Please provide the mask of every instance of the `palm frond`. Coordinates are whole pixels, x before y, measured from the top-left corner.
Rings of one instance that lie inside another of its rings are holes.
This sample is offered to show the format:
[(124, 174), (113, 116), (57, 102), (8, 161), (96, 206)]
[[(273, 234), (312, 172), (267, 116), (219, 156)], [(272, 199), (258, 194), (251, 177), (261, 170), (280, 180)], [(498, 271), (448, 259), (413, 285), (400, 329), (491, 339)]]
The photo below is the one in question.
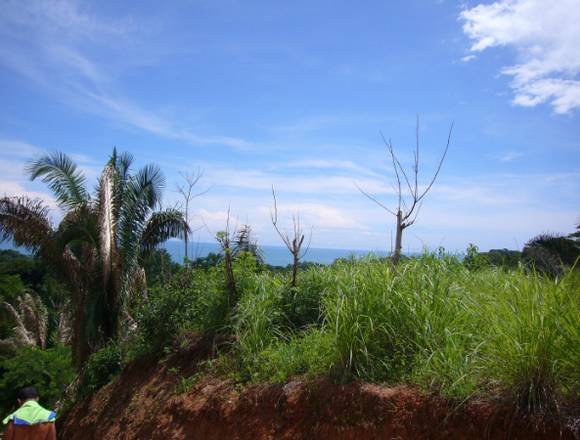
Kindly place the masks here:
[(85, 243), (97, 248), (99, 239), (98, 226), (98, 214), (95, 208), (92, 204), (83, 204), (72, 209), (65, 214), (59, 225), (57, 233), (57, 237), (59, 249), (63, 250), (67, 246), (72, 249), (76, 249), (81, 243)]
[(29, 163), (26, 169), (30, 176), (31, 181), (41, 177), (43, 182), (47, 183), (54, 195), (55, 195), (60, 206), (64, 208), (70, 208), (88, 201), (89, 196), (85, 188), (86, 178), (77, 168), (76, 164), (66, 155), (60, 152), (56, 152), (44, 156)]
[(165, 181), (160, 169), (155, 165), (148, 165), (142, 169), (128, 180), (122, 202), (122, 210), (119, 222), (119, 242), (122, 264), (128, 268), (137, 264), (137, 260), (140, 250), (140, 237), (143, 236), (151, 210), (160, 202), (161, 194)]
[(151, 209), (161, 202), (161, 198), (162, 192), (165, 186), (165, 179), (161, 170), (156, 164), (149, 164), (139, 170), (135, 176), (131, 180), (128, 187), (129, 191), (129, 196), (139, 199)]
[(142, 252), (146, 252), (154, 248), (161, 243), (171, 238), (182, 238), (185, 232), (191, 232), (181, 211), (174, 209), (167, 209), (153, 213), (149, 219), (141, 237), (141, 248)]
[(129, 177), (129, 173), (131, 166), (134, 161), (134, 157), (131, 153), (124, 152), (119, 155), (117, 163), (117, 169), (123, 181), (127, 181)]
[(130, 169), (134, 159), (132, 154), (125, 152), (118, 154), (116, 148), (114, 148), (107, 166), (112, 166), (115, 171), (115, 198), (118, 199), (119, 203), (123, 200), (127, 184), (131, 177), (130, 173)]
[(48, 208), (39, 200), (26, 197), (4, 197), (0, 199), (0, 241), (9, 240), (13, 240), (16, 245), (25, 247), (31, 250), (38, 251), (43, 245), (48, 244), (53, 233), (52, 226), (48, 216)]

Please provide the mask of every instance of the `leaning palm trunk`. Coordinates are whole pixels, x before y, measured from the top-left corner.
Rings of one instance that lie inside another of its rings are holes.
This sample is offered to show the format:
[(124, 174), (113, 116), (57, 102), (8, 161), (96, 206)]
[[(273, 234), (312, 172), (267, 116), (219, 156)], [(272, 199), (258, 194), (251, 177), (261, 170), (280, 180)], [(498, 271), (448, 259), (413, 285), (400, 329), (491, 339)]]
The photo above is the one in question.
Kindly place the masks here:
[(103, 330), (103, 336), (105, 340), (111, 339), (116, 336), (119, 316), (119, 299), (120, 281), (118, 259), (118, 253), (116, 243), (117, 213), (115, 208), (117, 195), (115, 189), (115, 171), (113, 164), (109, 163), (105, 168), (101, 178), (99, 192), (99, 204), (98, 208), (100, 237), (99, 243), (102, 268), (102, 286), (104, 293), (106, 313), (104, 317)]

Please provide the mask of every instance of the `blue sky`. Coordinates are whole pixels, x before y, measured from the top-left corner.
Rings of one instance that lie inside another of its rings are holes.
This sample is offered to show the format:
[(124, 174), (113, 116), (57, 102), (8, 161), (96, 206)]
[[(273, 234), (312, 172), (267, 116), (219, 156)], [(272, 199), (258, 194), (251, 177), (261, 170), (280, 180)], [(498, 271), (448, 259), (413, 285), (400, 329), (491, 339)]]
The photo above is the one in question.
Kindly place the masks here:
[(141, 164), (157, 162), (168, 178), (164, 205), (178, 204), (179, 172), (205, 170), (198, 189), (209, 191), (195, 200), (192, 221), (196, 240), (207, 241), (224, 226), (227, 208), (238, 222), (252, 224), (261, 244), (280, 243), (270, 222), (271, 184), (276, 188), (281, 222), (287, 227), (297, 211), (306, 230), (312, 230), (312, 246), (388, 250), (395, 219), (359, 193), (354, 182), (389, 206), (395, 203), (392, 187), (393, 175), (379, 131), (389, 137), (404, 163), (409, 164), (415, 139), (415, 117), (420, 113), (421, 177), (426, 184), (444, 147), (451, 121), (456, 123), (449, 152), (438, 180), (424, 204), (416, 224), (405, 232), (404, 250), (420, 250), (423, 246), (462, 250), (471, 242), (483, 248), (520, 248), (531, 236), (546, 231), (569, 233), (580, 219), (580, 30), (580, 1), (521, 0), (489, 2), (411, 1), (186, 1), (160, 2), (2, 1), (0, 16), (0, 194), (26, 194), (44, 199), (53, 209), (55, 222), (60, 214), (43, 184), (27, 181), (22, 171), (26, 161), (47, 151), (59, 150), (71, 155), (86, 172), (93, 185), (113, 146), (132, 152)]

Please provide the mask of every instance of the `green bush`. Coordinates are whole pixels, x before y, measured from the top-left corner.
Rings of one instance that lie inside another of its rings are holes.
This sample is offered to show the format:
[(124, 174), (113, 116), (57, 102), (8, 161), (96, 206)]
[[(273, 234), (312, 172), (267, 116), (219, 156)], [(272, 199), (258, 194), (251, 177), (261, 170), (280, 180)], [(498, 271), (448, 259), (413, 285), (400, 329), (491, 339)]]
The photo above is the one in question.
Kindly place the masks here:
[(206, 270), (196, 269), (184, 269), (163, 286), (158, 286), (150, 291), (147, 299), (140, 304), (137, 311), (138, 328), (136, 337), (132, 339), (133, 350), (140, 354), (145, 352), (160, 351), (172, 345), (178, 335), (186, 330), (192, 330), (210, 334), (218, 333), (226, 324), (229, 311), (228, 298), (224, 288), (223, 275), (220, 267), (213, 267)]
[(323, 270), (317, 267), (312, 267), (300, 274), (300, 283), (294, 288), (288, 286), (282, 292), (282, 305), (285, 316), (289, 325), (295, 329), (304, 329), (312, 325), (317, 325), (322, 323), (322, 298), (324, 293), (328, 287), (329, 279)]
[(580, 257), (580, 245), (577, 241), (567, 237), (554, 234), (542, 234), (527, 242), (523, 250), (523, 259), (529, 266), (538, 271), (553, 277), (562, 275), (565, 271), (565, 268), (573, 266)]
[(110, 382), (122, 369), (122, 357), (120, 347), (115, 343), (109, 343), (99, 350), (92, 354), (88, 360), (82, 373), (82, 378), (78, 390), (78, 396), (82, 398), (93, 394), (100, 388)]
[(43, 350), (33, 347), (25, 347), (18, 349), (14, 356), (1, 362), (0, 367), (2, 374), (0, 380), (0, 409), (4, 415), (15, 409), (17, 394), (18, 390), (26, 386), (35, 386), (39, 393), (41, 404), (48, 408), (52, 407), (60, 397), (65, 388), (72, 382), (75, 376), (75, 371), (72, 365), (70, 348), (58, 346), (50, 349)]
[(294, 375), (307, 375), (312, 377), (334, 373), (333, 369), (338, 363), (333, 337), (330, 333), (324, 332), (320, 329), (313, 328), (289, 338), (268, 346), (256, 356), (256, 362), (249, 364), (253, 370), (248, 373), (252, 380), (259, 381), (284, 382)]

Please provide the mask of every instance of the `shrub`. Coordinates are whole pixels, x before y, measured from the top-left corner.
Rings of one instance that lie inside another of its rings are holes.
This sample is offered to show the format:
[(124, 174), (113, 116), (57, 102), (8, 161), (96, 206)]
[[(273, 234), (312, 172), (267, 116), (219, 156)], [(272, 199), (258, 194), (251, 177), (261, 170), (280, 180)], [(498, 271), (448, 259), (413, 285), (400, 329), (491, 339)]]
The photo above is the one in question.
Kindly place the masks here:
[(151, 290), (147, 299), (142, 302), (138, 308), (137, 313), (138, 328), (137, 334), (132, 343), (136, 345), (133, 349), (139, 354), (144, 352), (159, 351), (171, 345), (179, 334), (186, 330), (193, 330), (210, 334), (218, 333), (227, 323), (227, 317), (230, 310), (228, 303), (228, 298), (224, 290), (223, 273), (220, 268), (216, 267), (205, 270), (195, 269), (184, 269), (163, 286), (159, 286)]
[(313, 267), (301, 273), (299, 284), (294, 288), (288, 286), (282, 292), (282, 304), (283, 312), (287, 321), (288, 325), (295, 329), (304, 329), (312, 325), (316, 325), (322, 323), (322, 297), (327, 288), (329, 280), (325, 275), (325, 271), (318, 267)]
[(479, 252), (479, 248), (474, 244), (470, 243), (466, 251), (463, 261), (464, 264), (468, 269), (473, 270), (479, 269), (488, 265), (489, 261), (486, 256)]
[(26, 386), (36, 386), (40, 396), (40, 403), (48, 408), (52, 407), (59, 398), (64, 390), (73, 380), (75, 376), (75, 370), (72, 365), (70, 348), (57, 346), (56, 347), (44, 350), (33, 347), (25, 347), (18, 349), (13, 357), (3, 360), (0, 364), (2, 375), (0, 379), (0, 409), (4, 415), (15, 408), (18, 390)]
[(523, 250), (523, 258), (525, 262), (536, 270), (554, 277), (564, 274), (565, 266), (573, 266), (580, 257), (580, 244), (576, 241), (570, 238), (553, 234), (542, 234), (527, 242)]
[(332, 333), (325, 332), (320, 329), (313, 328), (297, 334), (287, 340), (282, 340), (267, 347), (257, 355), (257, 362), (253, 364), (254, 368), (251, 374), (252, 379), (258, 381), (284, 382), (294, 375), (305, 374), (312, 377), (327, 374), (331, 374), (338, 363)]
[(122, 361), (121, 350), (117, 344), (111, 342), (92, 354), (89, 358), (82, 373), (82, 378), (78, 390), (78, 396), (82, 398), (94, 394), (97, 390), (111, 381), (122, 369)]
[(505, 249), (490, 249), (489, 252), (481, 254), (488, 258), (488, 260), (490, 265), (501, 267), (507, 269), (516, 269), (521, 262), (522, 258), (522, 252), (518, 251), (511, 250)]

